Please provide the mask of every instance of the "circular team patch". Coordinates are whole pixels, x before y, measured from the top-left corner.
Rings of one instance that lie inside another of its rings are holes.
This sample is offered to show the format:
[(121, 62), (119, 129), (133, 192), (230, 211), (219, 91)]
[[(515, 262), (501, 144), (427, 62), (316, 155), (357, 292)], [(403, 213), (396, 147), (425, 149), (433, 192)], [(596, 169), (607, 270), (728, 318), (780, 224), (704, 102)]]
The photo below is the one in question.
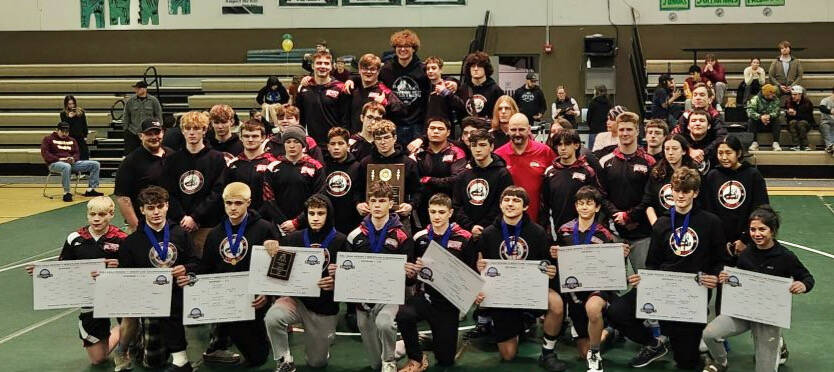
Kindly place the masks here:
[(499, 254), (502, 260), (525, 260), (529, 253), (529, 247), (526, 241), (522, 237), (518, 237), (513, 254), (512, 255), (508, 254), (506, 245), (504, 240), (501, 243), (499, 249)]
[(722, 206), (727, 209), (736, 209), (744, 203), (746, 196), (746, 191), (742, 183), (735, 180), (730, 180), (720, 186), (718, 192), (718, 199)]
[[(230, 245), (227, 237), (224, 237), (219, 246), (219, 253), (224, 262), (229, 263), (227, 264), (235, 265), (240, 262), (245, 258), (248, 251), (248, 242), (244, 235), (239, 244), (237, 255), (231, 252)], [(232, 234), (232, 240), (237, 239), (237, 234)]]
[(674, 199), (672, 191), (671, 184), (666, 184), (661, 187), (658, 193), (659, 203), (662, 208), (667, 210), (674, 205)]
[(171, 242), (169, 242), (167, 251), (167, 255), (165, 260), (161, 259), (152, 245), (150, 248), (148, 257), (152, 265), (157, 268), (171, 268), (176, 261), (178, 256), (178, 251), (175, 245)]
[(410, 105), (420, 98), (422, 96), (422, 92), (417, 82), (411, 77), (406, 75), (400, 77), (395, 80), (391, 88), (397, 97), (406, 105)]
[(482, 205), (485, 201), (489, 194), (489, 185), (486, 180), (480, 178), (476, 178), (469, 182), (466, 189), (469, 201), (472, 205)]
[(475, 94), (470, 98), (467, 101), (465, 106), (467, 111), (470, 116), (478, 116), (482, 112), (486, 105), (487, 100), (484, 96), (479, 94)]
[(350, 177), (347, 173), (340, 171), (335, 171), (328, 176), (325, 182), (327, 189), (327, 193), (332, 196), (336, 197), (340, 197), (346, 195), (350, 191), (352, 182)]
[(193, 194), (199, 191), (202, 187), (204, 183), (204, 176), (200, 171), (196, 170), (191, 170), (182, 174), (179, 180), (179, 186), (182, 192), (186, 194)]
[[(698, 248), (699, 238), (696, 232), (691, 228), (687, 228), (687, 233), (682, 237), (680, 245), (676, 244), (674, 237), (674, 234), (670, 234), (669, 241), (669, 245), (677, 256), (685, 257), (691, 254)], [(682, 227), (674, 229), (676, 234), (681, 234), (682, 230)]]

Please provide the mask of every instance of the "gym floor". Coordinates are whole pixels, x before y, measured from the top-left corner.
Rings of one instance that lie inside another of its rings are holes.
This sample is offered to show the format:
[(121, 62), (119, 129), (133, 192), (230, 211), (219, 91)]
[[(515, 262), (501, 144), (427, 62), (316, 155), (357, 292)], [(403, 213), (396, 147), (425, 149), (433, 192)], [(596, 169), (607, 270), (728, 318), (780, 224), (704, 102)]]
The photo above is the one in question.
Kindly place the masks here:
[[(0, 245), (0, 291), (5, 298), (0, 304), (0, 362), (3, 371), (111, 371), (113, 362), (91, 367), (77, 337), (77, 309), (46, 311), (32, 311), (31, 279), (22, 268), (27, 262), (56, 258), (68, 233), (85, 224), (85, 198), (77, 196), (74, 203), (63, 203), (60, 198), (51, 200), (42, 196), (43, 181), (16, 178), (0, 180), (0, 233), (4, 244)], [(794, 297), (792, 328), (783, 332), (790, 351), (790, 359), (780, 371), (825, 371), (834, 369), (834, 354), (830, 353), (830, 330), (834, 329), (834, 317), (830, 316), (834, 303), (834, 289), (828, 286), (834, 279), (834, 273), (829, 269), (834, 262), (834, 190), (830, 182), (769, 180), (772, 205), (781, 213), (783, 224), (778, 238), (793, 250), (815, 276), (817, 284), (811, 293)], [(536, 362), (540, 349), (540, 338), (532, 338), (522, 342), (518, 359), (512, 363), (500, 363), (496, 348), (492, 345), (473, 343), (458, 361), (455, 371), (541, 371)], [(336, 341), (331, 350), (331, 363), (327, 371), (369, 371), (359, 336), (351, 335), (341, 323)], [(731, 370), (754, 370), (752, 335), (748, 333), (729, 340), (731, 347), (730, 360)], [(229, 368), (203, 365), (200, 355), (207, 345), (208, 327), (187, 327), (189, 359), (203, 371), (221, 371)], [(631, 370), (626, 364), (638, 349), (634, 343), (625, 342), (604, 351), (606, 372)], [(573, 346), (562, 342), (559, 347), (560, 358), (568, 361), (571, 371), (585, 371), (584, 358), (580, 361)], [(301, 339), (304, 334), (298, 332), (290, 336), (298, 371), (314, 370), (306, 367)], [(675, 369), (671, 356), (667, 356), (642, 370), (647, 371), (670, 371)], [(257, 369), (234, 368), (235, 370), (272, 371), (276, 366), (271, 361)], [(100, 189), (112, 193), (112, 185)], [(118, 215), (113, 222), (120, 225), (122, 219)], [(60, 194), (60, 188), (53, 188), (48, 191)], [(472, 324), (468, 319), (461, 326)], [(137, 366), (136, 371), (145, 371)]]

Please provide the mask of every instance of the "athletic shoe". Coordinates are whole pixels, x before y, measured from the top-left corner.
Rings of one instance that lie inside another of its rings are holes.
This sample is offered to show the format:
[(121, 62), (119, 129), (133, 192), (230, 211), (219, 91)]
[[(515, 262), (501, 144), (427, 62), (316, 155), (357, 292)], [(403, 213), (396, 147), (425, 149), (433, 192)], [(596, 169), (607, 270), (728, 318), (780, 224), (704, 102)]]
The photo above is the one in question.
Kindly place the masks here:
[(174, 363), (168, 365), (168, 366), (165, 370), (165, 372), (191, 372), (194, 370), (193, 369), (190, 362), (187, 362), (185, 365), (181, 366), (177, 366), (173, 364)]
[(603, 372), (602, 358), (599, 351), (595, 351), (589, 350), (586, 358), (588, 367), (587, 372)]
[(729, 368), (713, 361), (710, 361), (704, 368), (702, 372), (726, 372)]
[(88, 197), (92, 197), (103, 196), (104, 194), (93, 189), (94, 190), (89, 190), (84, 193), (83, 196)]
[(668, 353), (668, 349), (665, 344), (661, 342), (657, 347), (649, 346), (644, 346), (639, 352), (629, 363), (630, 366), (634, 368), (641, 368), (662, 357)]
[(491, 335), (492, 331), (488, 325), (484, 324), (478, 324), (471, 330), (467, 332), (464, 336), (464, 338), (469, 339), (474, 339), (483, 338)]
[(381, 372), (397, 372), (397, 367), (395, 362), (382, 362)]
[(397, 371), (399, 372), (421, 372), (425, 371), (428, 367), (428, 359), (424, 353), (421, 362), (409, 359), (408, 363), (402, 368)]
[(789, 356), (789, 352), (786, 344), (783, 338), (780, 335), (779, 345), (780, 343), (779, 364), (780, 365), (785, 365), (787, 361)]
[(825, 149), (826, 152), (830, 154), (834, 153), (834, 145), (828, 145)]
[(773, 141), (772, 146), (773, 151), (782, 151), (782, 149), (779, 143), (778, 142), (774, 142)]
[(753, 141), (749, 147), (749, 151), (758, 151), (759, 149), (759, 143), (758, 145), (757, 141)]
[(398, 360), (402, 359), (407, 354), (404, 341), (402, 340), (397, 340), (395, 344), (395, 359)]
[(129, 371), (133, 369), (132, 361), (128, 353), (123, 353), (114, 352), (114, 362), (115, 366), (114, 371), (116, 372), (125, 371)]
[(703, 339), (700, 340), (699, 348), (699, 352), (702, 353), (707, 353), (709, 349), (708, 348), (708, 347)]
[(278, 364), (275, 370), (275, 372), (296, 372), (296, 367), (293, 362), (289, 362), (283, 361)]
[(241, 361), (241, 356), (238, 354), (227, 350), (220, 349), (210, 352), (203, 352), (203, 360), (207, 363), (225, 364), (230, 365), (239, 364)]
[(794, 151), (801, 151), (801, 147), (799, 146), (793, 146), (789, 148), (791, 149), (789, 150)]
[(803, 148), (802, 147), (802, 151), (815, 151), (815, 148), (810, 147), (812, 146), (807, 146)]
[(64, 193), (62, 200), (65, 202), (71, 202), (73, 201), (73, 197), (71, 193), (66, 193), (65, 195)]
[(539, 366), (550, 372), (559, 372), (567, 370), (567, 364), (564, 362), (558, 359), (555, 350), (553, 352), (545, 353), (541, 354), (538, 362)]

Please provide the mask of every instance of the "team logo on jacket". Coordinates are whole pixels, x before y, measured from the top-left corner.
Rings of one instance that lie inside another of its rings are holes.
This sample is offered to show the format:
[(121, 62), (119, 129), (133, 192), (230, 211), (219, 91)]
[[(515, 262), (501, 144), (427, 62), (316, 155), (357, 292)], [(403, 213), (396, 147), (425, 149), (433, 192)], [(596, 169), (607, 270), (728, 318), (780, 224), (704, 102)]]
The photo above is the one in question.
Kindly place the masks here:
[(710, 167), (710, 163), (709, 159), (705, 159), (701, 162), (696, 164), (697, 169), (700, 174), (704, 175), (709, 171)]
[(325, 93), (327, 97), (334, 98), (334, 99), (338, 97), (340, 93), (336, 90), (328, 89)]
[(659, 203), (662, 208), (667, 209), (671, 208), (674, 204), (674, 199), (672, 191), (671, 184), (664, 184), (660, 189), (658, 193)]
[(578, 180), (580, 182), (584, 182), (586, 179), (586, 175), (583, 173), (577, 172), (573, 172), (572, 175), (572, 179)]
[(504, 240), (501, 241), (499, 249), (499, 254), (502, 260), (525, 260), (529, 253), (529, 246), (524, 238), (519, 237), (515, 244), (513, 253), (509, 254)]
[(118, 252), (119, 250), (120, 245), (119, 243), (105, 242), (103, 245), (103, 250), (106, 252)]
[(466, 105), (466, 110), (470, 116), (476, 116), (482, 112), (486, 105), (487, 101), (486, 97), (480, 94), (475, 94), (467, 100)]
[(633, 167), (633, 171), (637, 173), (641, 173), (645, 174), (648, 172), (648, 168), (646, 165), (642, 164), (634, 164)]
[(486, 180), (480, 178), (476, 178), (469, 182), (466, 189), (470, 204), (478, 206), (484, 203), (489, 194), (489, 185)]
[[(681, 239), (678, 245), (675, 240), (674, 234), (670, 234), (669, 241), (669, 245), (677, 256), (685, 257), (691, 254), (697, 249), (699, 242), (699, 238), (696, 232), (691, 228), (687, 228), (686, 232)], [(682, 227), (679, 227), (674, 230), (676, 234), (682, 234)]]
[(346, 173), (341, 171), (336, 171), (327, 176), (325, 184), (327, 188), (327, 193), (332, 196), (336, 197), (340, 197), (346, 195), (350, 191), (351, 185), (351, 180), (350, 176)]
[[(234, 266), (245, 258), (248, 251), (248, 242), (244, 235), (239, 244), (237, 255), (231, 252), (230, 245), (227, 237), (224, 237), (219, 246), (219, 254), (223, 261)], [(237, 239), (237, 234), (232, 234), (232, 240)]]
[(196, 170), (189, 170), (181, 175), (179, 182), (179, 186), (182, 192), (186, 194), (193, 194), (199, 191), (202, 187), (204, 183), (204, 176), (200, 171)]
[(410, 105), (420, 98), (422, 95), (419, 85), (412, 77), (406, 75), (398, 78), (394, 81), (392, 89), (398, 98), (406, 105)]
[(520, 101), (522, 102), (529, 103), (533, 102), (535, 99), (535, 94), (532, 93), (534, 92), (526, 91), (520, 96)]
[(727, 209), (736, 209), (744, 203), (746, 196), (746, 191), (742, 183), (735, 180), (730, 180), (720, 186), (718, 192), (718, 199), (722, 206)]
[(171, 268), (176, 261), (178, 256), (178, 251), (175, 245), (171, 242), (169, 242), (167, 252), (166, 258), (164, 260), (160, 259), (160, 258), (155, 249), (151, 245), (149, 252), (149, 260), (154, 267), (159, 268)]

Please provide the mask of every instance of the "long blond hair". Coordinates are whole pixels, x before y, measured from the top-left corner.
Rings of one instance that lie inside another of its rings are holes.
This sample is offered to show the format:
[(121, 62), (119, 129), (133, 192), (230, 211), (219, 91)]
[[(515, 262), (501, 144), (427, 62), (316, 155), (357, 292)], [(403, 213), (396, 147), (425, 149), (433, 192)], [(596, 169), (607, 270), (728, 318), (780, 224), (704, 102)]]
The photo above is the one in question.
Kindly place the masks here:
[(499, 106), (503, 103), (508, 102), (514, 112), (510, 115), (520, 112), (519, 111), (518, 105), (512, 97), (508, 95), (501, 95), (496, 101), (494, 105), (492, 116), (491, 127), (492, 130), (500, 130), (500, 125), (498, 115)]

